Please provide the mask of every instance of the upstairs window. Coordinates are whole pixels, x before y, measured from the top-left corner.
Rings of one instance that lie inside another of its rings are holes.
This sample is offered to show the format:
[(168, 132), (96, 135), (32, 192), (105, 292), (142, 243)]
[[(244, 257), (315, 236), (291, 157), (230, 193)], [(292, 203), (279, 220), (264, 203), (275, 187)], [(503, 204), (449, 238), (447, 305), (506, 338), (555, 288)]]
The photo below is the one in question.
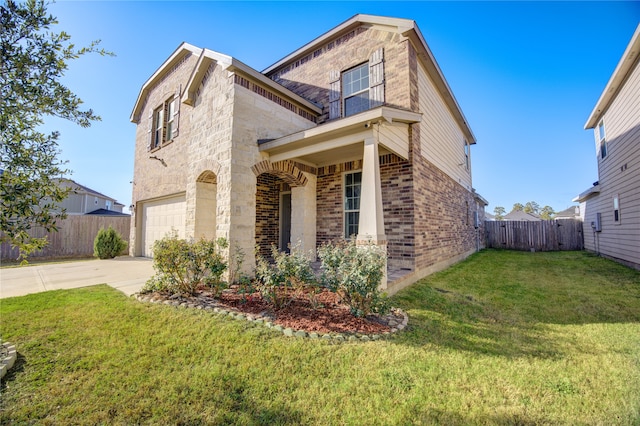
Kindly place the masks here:
[(180, 97), (177, 91), (175, 96), (167, 100), (153, 110), (150, 119), (150, 136), (149, 150), (157, 149), (170, 142), (178, 135), (178, 126)]
[(385, 104), (384, 50), (382, 47), (372, 52), (369, 61), (345, 71), (333, 70), (329, 71), (329, 119), (335, 119), (350, 116)]
[(161, 146), (164, 140), (164, 107), (160, 107), (154, 111), (153, 118), (154, 125), (153, 128), (153, 138), (151, 146), (152, 150)]
[(600, 155), (603, 160), (607, 155), (607, 148), (605, 130), (604, 123), (605, 122), (601, 121), (598, 126), (598, 138), (600, 149)]
[(469, 154), (470, 149), (469, 144), (466, 140), (463, 141), (464, 145), (465, 165), (466, 169), (469, 170), (470, 168), (470, 163)]
[(369, 109), (369, 64), (365, 63), (343, 73), (342, 78), (343, 106), (344, 116), (346, 117)]

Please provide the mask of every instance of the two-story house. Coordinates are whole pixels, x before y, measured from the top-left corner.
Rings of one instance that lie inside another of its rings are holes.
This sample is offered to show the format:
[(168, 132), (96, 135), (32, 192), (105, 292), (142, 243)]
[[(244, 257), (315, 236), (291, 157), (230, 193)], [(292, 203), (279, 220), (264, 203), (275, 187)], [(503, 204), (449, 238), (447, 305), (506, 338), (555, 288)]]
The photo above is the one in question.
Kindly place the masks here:
[(640, 65), (640, 25), (639, 25), (586, 123), (584, 129), (593, 129), (594, 133), (598, 166), (598, 181), (572, 201), (580, 201), (585, 225), (584, 241), (586, 249), (640, 270)]
[(124, 205), (118, 202), (113, 198), (82, 185), (70, 179), (59, 179), (58, 183), (61, 188), (69, 188), (69, 192), (66, 198), (60, 203), (60, 207), (64, 209), (68, 215), (92, 214), (111, 215), (125, 215), (123, 212)]
[(151, 257), (153, 242), (173, 231), (186, 238), (226, 238), (246, 253), (245, 268), (252, 269), (256, 244), (267, 255), (272, 243), (285, 251), (292, 243), (309, 253), (325, 242), (353, 237), (387, 247), (388, 259), (387, 291), (392, 292), (466, 257), (482, 245), (485, 200), (472, 189), (471, 146), (477, 142), (450, 88), (415, 22), (408, 20), (358, 14), (260, 72), (227, 55), (183, 43), (142, 86), (130, 119), (137, 124), (130, 255)]

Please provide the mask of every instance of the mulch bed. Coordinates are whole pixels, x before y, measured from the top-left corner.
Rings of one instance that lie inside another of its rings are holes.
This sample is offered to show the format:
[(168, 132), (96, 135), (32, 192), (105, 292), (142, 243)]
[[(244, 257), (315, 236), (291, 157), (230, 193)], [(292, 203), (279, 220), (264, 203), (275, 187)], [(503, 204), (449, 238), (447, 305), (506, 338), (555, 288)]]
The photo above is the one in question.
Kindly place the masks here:
[(401, 313), (393, 311), (385, 316), (369, 315), (363, 318), (357, 318), (351, 314), (348, 307), (340, 302), (339, 295), (324, 288), (313, 300), (308, 294), (299, 294), (286, 306), (276, 310), (257, 293), (245, 295), (239, 293), (236, 286), (226, 290), (218, 297), (213, 299), (211, 293), (205, 289), (200, 289), (196, 295), (188, 297), (169, 296), (160, 294), (158, 296), (196, 304), (214, 304), (219, 307), (257, 316), (268, 316), (274, 324), (278, 324), (285, 328), (320, 333), (342, 333), (381, 334), (390, 331), (404, 319)]

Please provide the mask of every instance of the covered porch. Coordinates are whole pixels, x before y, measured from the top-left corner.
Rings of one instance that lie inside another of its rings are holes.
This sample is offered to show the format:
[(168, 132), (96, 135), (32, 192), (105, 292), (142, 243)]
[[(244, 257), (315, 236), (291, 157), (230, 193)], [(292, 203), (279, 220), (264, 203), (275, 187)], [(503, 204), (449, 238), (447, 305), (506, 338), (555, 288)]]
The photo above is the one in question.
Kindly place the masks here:
[[(385, 215), (380, 158), (391, 157), (408, 162), (410, 149), (410, 125), (421, 120), (420, 114), (388, 107), (380, 107), (349, 117), (332, 121), (316, 127), (273, 140), (259, 141), (259, 149), (265, 159), (252, 168), (257, 177), (256, 196), (256, 243), (262, 255), (269, 256), (273, 243), (282, 251), (287, 251), (292, 245), (314, 257), (316, 247), (324, 242), (354, 237), (359, 243), (373, 243), (387, 248), (388, 240), (385, 230)], [(390, 283), (412, 272), (412, 259), (407, 256), (402, 259), (398, 258), (388, 264), (387, 277)]]

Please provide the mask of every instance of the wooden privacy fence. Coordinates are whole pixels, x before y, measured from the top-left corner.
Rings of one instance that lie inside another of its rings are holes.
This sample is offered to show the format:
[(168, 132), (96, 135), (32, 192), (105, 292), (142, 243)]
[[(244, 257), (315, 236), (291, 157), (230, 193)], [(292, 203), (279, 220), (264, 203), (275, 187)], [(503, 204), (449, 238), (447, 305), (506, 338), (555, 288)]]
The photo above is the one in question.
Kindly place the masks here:
[[(70, 215), (65, 219), (58, 222), (58, 232), (47, 233), (43, 228), (34, 228), (29, 235), (38, 238), (48, 236), (49, 244), (42, 250), (29, 255), (29, 259), (44, 258), (83, 257), (93, 255), (93, 244), (98, 231), (102, 228), (106, 229), (110, 226), (118, 232), (128, 243), (131, 217), (126, 216)], [(0, 260), (15, 260), (19, 255), (18, 249), (12, 248), (9, 243), (1, 243), (0, 248)]]
[(528, 221), (485, 221), (486, 248), (499, 248), (517, 250), (553, 251), (568, 250), (584, 250), (583, 231), (583, 222), (579, 220), (568, 219), (564, 220)]

